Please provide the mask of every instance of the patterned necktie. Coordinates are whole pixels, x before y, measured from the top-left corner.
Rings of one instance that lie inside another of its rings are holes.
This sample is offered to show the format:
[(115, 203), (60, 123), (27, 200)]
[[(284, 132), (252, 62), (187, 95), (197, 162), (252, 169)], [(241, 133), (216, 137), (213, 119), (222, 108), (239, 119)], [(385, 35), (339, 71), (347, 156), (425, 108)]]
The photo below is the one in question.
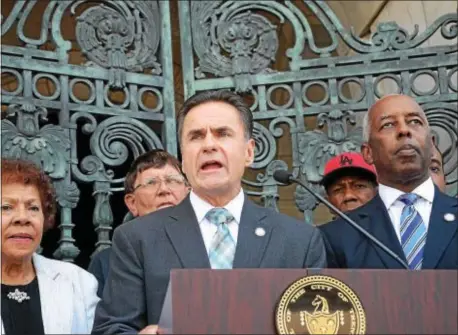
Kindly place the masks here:
[(398, 199), (405, 204), (401, 216), (401, 224), (400, 228), (401, 238), (401, 243), (410, 269), (415, 270), (421, 269), (423, 258), (423, 254), (426, 237), (426, 227), (420, 215), (414, 207), (414, 203), (418, 200), (419, 196), (415, 194), (404, 194)]
[(208, 221), (217, 226), (217, 231), (212, 240), (209, 250), (209, 259), (212, 269), (232, 269), (232, 266), (235, 253), (235, 243), (226, 224), (235, 218), (224, 208), (213, 208), (205, 216)]

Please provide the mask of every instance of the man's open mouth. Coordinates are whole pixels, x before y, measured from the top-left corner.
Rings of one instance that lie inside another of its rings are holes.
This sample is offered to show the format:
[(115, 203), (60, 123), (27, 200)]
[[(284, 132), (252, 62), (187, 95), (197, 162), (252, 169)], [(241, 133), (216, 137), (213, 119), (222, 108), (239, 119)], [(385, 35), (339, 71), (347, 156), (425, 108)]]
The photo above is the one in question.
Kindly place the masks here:
[(201, 170), (206, 171), (211, 171), (219, 169), (223, 167), (223, 166), (219, 161), (213, 160), (211, 160), (206, 162), (201, 165)]

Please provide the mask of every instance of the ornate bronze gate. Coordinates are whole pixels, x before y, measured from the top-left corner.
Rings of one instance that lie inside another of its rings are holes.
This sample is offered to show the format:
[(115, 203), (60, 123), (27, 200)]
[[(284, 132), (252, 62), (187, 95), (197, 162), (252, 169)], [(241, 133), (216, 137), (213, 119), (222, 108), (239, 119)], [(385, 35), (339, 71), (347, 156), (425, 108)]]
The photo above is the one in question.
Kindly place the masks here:
[[(359, 151), (361, 142), (360, 117), (374, 101), (385, 93), (379, 87), (381, 82), (387, 79), (394, 82), (394, 92), (412, 95), (422, 104), (430, 120), (445, 156), (446, 172), (450, 193), (457, 194), (457, 83), (457, 13), (452, 13), (438, 18), (426, 31), (410, 33), (394, 22), (381, 23), (369, 40), (363, 40), (346, 29), (324, 1), (180, 1), (180, 26), (184, 91), (185, 98), (200, 90), (226, 88), (249, 94), (255, 119), (256, 158), (252, 168), (261, 172), (258, 176), (253, 173), (244, 181), (250, 195), (262, 197), (266, 206), (277, 208), (278, 188), (272, 176), (277, 168), (289, 168), (299, 177), (311, 184), (318, 192), (322, 192), (319, 185), (325, 163), (332, 157), (344, 151)], [(314, 197), (298, 186), (295, 191), (296, 206), (304, 213), (305, 221), (310, 222), (317, 203)], [(439, 29), (445, 39), (455, 40), (453, 45), (421, 48), (423, 44)], [(310, 19), (317, 20), (328, 37), (327, 41), (319, 40)], [(433, 86), (426, 91), (417, 85), (417, 80), (424, 75), (431, 77)], [(340, 44), (354, 51), (352, 56), (337, 56), (337, 50)], [(285, 148), (292, 155), (282, 160), (277, 158)], [(321, 89), (322, 94), (318, 97), (314, 89)], [(283, 41), (289, 41), (288, 49)]]
[[(277, 168), (289, 168), (320, 191), (319, 185), (325, 160), (343, 151), (358, 150), (361, 139), (358, 117), (383, 93), (379, 83), (390, 79), (398, 91), (414, 96), (425, 108), (444, 152), (449, 192), (456, 195), (457, 183), (457, 83), (457, 45), (421, 47), (438, 30), (445, 39), (457, 39), (457, 13), (441, 16), (425, 32), (412, 34), (393, 22), (380, 24), (370, 40), (363, 40), (346, 30), (324, 1), (177, 1), (28, 1), (2, 2), (2, 156), (28, 158), (41, 165), (54, 181), (60, 206), (60, 237), (53, 257), (73, 262), (80, 252), (86, 254), (79, 263), (86, 264), (92, 251), (109, 246), (110, 229), (120, 221), (125, 211), (122, 205), (123, 177), (131, 160), (146, 150), (162, 146), (177, 155), (175, 109), (183, 99), (200, 90), (225, 88), (234, 89), (245, 95), (255, 116), (256, 159), (244, 182), (247, 193), (265, 205), (288, 212), (287, 197), (271, 177)], [(296, 206), (306, 222), (310, 222), (317, 203), (301, 187), (293, 190)], [(433, 86), (426, 91), (417, 88), (416, 81), (424, 74), (433, 79)], [(343, 44), (354, 51), (353, 56), (338, 56), (338, 46)], [(172, 45), (180, 45), (181, 59), (174, 67)]]
[[(60, 239), (54, 257), (70, 261), (74, 260), (80, 251), (72, 234), (75, 213), (80, 212), (78, 225), (94, 226), (97, 236), (97, 247), (102, 248), (110, 243), (109, 235), (113, 222), (113, 207), (109, 200), (112, 194), (123, 190), (123, 166), (144, 151), (163, 146), (173, 154), (177, 154), (175, 122), (175, 114), (169, 1), (101, 1), (97, 2), (75, 1), (48, 1), (43, 7), (43, 1), (15, 1), (8, 15), (2, 22), (2, 38), (12, 29), (19, 39), (16, 45), (2, 45), (2, 82), (13, 79), (15, 88), (8, 91), (2, 83), (2, 104), (7, 106), (5, 112), (7, 119), (2, 121), (2, 157), (20, 157), (36, 161), (54, 179), (60, 208)], [(28, 38), (25, 25), (32, 11), (41, 6), (41, 26), (33, 28), (40, 30), (39, 38)], [(76, 210), (78, 202), (84, 200), (79, 190), (86, 182), (92, 187), (84, 196), (93, 196), (93, 202), (87, 202)], [(80, 244), (91, 238), (90, 234), (82, 234)], [(38, 85), (41, 79), (46, 79), (42, 86)], [(73, 30), (65, 33), (61, 27)], [(81, 60), (75, 57), (82, 53)]]

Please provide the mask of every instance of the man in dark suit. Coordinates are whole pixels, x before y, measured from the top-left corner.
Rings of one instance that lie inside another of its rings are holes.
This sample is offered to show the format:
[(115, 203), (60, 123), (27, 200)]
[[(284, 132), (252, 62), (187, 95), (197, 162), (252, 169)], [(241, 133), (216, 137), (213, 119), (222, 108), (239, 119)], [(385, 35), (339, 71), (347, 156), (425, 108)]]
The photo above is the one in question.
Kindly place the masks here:
[[(362, 147), (362, 153), (367, 163), (375, 165), (377, 171), (379, 184), (378, 194), (367, 204), (349, 213), (350, 217), (371, 233), (400, 257), (412, 269), (458, 269), (457, 199), (450, 197), (443, 193), (433, 184), (429, 168), (431, 161), (433, 144), (427, 118), (420, 106), (410, 97), (403, 95), (389, 95), (377, 101), (366, 114), (363, 126), (363, 134), (365, 142)], [(343, 220), (339, 219), (320, 226), (323, 233), (328, 255), (328, 266), (344, 268), (402, 268), (402, 265)]]
[[(109, 262), (111, 251), (111, 246), (100, 251), (93, 255), (90, 263), (87, 270), (96, 277), (98, 283), (97, 294), (101, 299), (105, 284), (108, 277), (109, 269)], [(124, 218), (122, 223), (128, 222), (135, 217), (129, 211)]]
[(248, 199), (240, 186), (245, 169), (253, 163), (255, 146), (252, 136), (253, 124), (251, 111), (239, 95), (226, 91), (208, 91), (194, 95), (186, 101), (178, 116), (178, 133), (182, 155), (182, 167), (192, 189), (189, 196), (177, 206), (164, 209), (134, 220), (117, 228), (114, 233), (109, 277), (102, 300), (96, 311), (93, 333), (98, 334), (145, 333), (156, 333), (171, 269), (192, 268), (230, 269), (235, 268), (321, 268), (326, 266), (326, 256), (321, 234), (317, 228), (269, 209), (258, 206)]

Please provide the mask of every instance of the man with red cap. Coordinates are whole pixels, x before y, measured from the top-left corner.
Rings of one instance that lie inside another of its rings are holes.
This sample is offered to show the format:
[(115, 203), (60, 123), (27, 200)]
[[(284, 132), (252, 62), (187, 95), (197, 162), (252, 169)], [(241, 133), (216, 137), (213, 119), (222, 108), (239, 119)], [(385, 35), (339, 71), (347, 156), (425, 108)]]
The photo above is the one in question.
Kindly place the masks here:
[(361, 154), (354, 152), (347, 152), (332, 158), (327, 163), (324, 170), (324, 176), (321, 182), (325, 189), (327, 194), (328, 200), (341, 211), (346, 212), (357, 208), (367, 203), (376, 195), (377, 189), (377, 174), (374, 166), (366, 163)]

